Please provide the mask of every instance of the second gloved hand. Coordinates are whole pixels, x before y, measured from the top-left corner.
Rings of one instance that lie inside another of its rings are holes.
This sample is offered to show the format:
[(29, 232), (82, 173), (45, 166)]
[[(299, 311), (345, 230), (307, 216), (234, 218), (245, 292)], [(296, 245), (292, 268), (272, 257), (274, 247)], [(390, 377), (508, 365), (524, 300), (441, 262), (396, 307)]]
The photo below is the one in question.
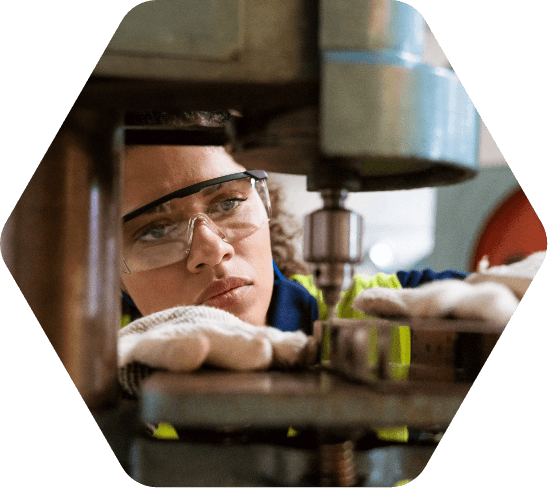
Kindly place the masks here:
[(473, 285), (459, 280), (441, 280), (425, 284), (419, 287), (406, 289), (376, 288), (364, 290), (354, 299), (353, 308), (366, 314), (384, 317), (450, 317), (464, 319), (475, 319), (491, 321), (502, 324), (506, 324), (514, 312), (519, 302), (513, 293), (506, 287), (500, 283), (488, 282)]
[(464, 280), (442, 280), (428, 283), (416, 288), (404, 289), (374, 288), (365, 290), (354, 299), (353, 305), (355, 309), (367, 314), (388, 317), (402, 316), (411, 317), (451, 317), (463, 319), (477, 319), (506, 324), (510, 319), (525, 292), (544, 260), (546, 252), (540, 251), (517, 263), (489, 268), (486, 257), (482, 261), (477, 272), (470, 275)]

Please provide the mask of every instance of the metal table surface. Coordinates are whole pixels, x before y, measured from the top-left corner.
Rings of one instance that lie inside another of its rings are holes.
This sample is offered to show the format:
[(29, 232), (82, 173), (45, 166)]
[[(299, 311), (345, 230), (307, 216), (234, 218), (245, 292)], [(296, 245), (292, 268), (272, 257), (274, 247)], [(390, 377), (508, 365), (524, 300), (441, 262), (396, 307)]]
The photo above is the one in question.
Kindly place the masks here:
[(152, 424), (166, 422), (178, 427), (207, 428), (223, 426), (274, 427), (328, 428), (349, 427), (378, 428), (402, 425), (419, 428), (446, 427), (451, 421), (461, 404), (471, 385), (467, 383), (416, 382), (406, 381), (365, 384), (350, 381), (336, 374), (323, 370), (310, 370), (299, 372), (270, 371), (266, 372), (235, 372), (211, 370), (204, 370), (192, 373), (156, 373), (145, 381), (141, 401), (141, 416), (144, 421)]

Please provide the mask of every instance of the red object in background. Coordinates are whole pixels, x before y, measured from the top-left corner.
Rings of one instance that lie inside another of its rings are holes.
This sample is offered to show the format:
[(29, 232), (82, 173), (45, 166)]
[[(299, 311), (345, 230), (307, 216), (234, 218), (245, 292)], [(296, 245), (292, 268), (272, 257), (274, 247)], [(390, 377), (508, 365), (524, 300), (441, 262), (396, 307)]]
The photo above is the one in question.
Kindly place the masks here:
[(476, 249), (473, 253), (470, 271), (475, 271), (478, 263), (483, 256), (488, 256), (490, 266), (509, 264), (520, 260), (537, 251), (546, 250), (547, 246), (547, 236), (542, 224), (529, 202), (522, 189), (518, 187), (515, 191), (498, 206), (495, 211), (483, 226), (483, 230), (477, 240)]

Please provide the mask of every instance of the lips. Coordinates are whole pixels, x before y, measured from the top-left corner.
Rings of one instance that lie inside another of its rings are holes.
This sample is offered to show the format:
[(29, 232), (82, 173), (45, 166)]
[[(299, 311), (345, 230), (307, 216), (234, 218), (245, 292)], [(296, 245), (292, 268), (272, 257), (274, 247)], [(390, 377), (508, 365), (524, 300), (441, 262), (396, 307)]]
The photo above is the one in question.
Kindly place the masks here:
[(201, 293), (197, 300), (197, 304), (201, 305), (209, 301), (218, 301), (224, 297), (228, 298), (230, 296), (234, 295), (241, 288), (252, 284), (249, 279), (238, 277), (230, 277), (215, 281)]

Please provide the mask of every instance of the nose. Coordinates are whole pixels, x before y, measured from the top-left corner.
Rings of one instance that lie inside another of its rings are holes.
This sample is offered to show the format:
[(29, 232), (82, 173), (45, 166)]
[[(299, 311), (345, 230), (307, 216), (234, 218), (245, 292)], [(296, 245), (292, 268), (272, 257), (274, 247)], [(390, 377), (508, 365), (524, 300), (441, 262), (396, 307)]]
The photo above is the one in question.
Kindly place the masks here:
[(205, 265), (214, 266), (224, 261), (229, 260), (234, 256), (234, 247), (221, 237), (221, 233), (199, 218), (195, 223), (190, 250), (186, 265), (190, 272), (195, 273), (199, 272)]

